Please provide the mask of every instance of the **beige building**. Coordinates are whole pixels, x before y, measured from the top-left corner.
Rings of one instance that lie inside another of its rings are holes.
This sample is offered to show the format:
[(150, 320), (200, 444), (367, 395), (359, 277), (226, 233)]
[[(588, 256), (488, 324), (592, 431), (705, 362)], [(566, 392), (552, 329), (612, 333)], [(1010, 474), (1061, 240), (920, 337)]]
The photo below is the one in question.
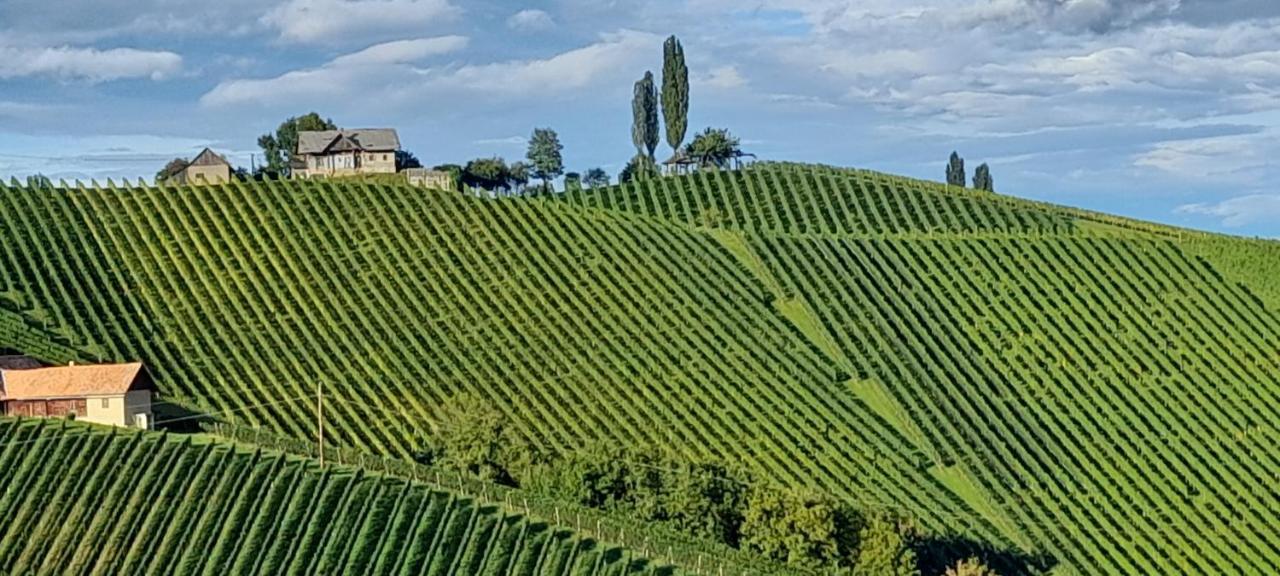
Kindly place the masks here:
[(153, 424), (151, 395), (152, 383), (141, 363), (105, 365), (75, 365), (51, 367), (32, 367), (33, 363), (23, 364), (8, 362), (8, 366), (20, 366), (12, 369), (0, 368), (0, 408), (6, 416), (58, 418), (73, 417), (78, 420), (121, 427), (151, 428)]
[(293, 161), (292, 174), (296, 177), (305, 178), (319, 176), (346, 176), (362, 174), (396, 173), (395, 155), (401, 146), (395, 129), (354, 129), (350, 130), (305, 131), (298, 132), (298, 143)]
[(215, 153), (206, 147), (202, 152), (195, 157), (181, 172), (176, 175), (176, 182), (180, 184), (222, 184), (230, 181), (232, 170), (230, 163), (222, 156)]
[(451, 173), (444, 171), (424, 169), (425, 168), (410, 168), (402, 171), (405, 175), (408, 183), (413, 186), (423, 187), (442, 190), (455, 190), (454, 180)]

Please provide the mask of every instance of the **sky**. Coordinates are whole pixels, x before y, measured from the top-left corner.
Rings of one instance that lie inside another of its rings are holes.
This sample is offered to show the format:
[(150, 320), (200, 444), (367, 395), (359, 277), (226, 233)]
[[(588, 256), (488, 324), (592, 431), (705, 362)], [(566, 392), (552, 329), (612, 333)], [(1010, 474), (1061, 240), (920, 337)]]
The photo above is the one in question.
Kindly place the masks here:
[(43, 173), (56, 179), (150, 178), (171, 157), (191, 157), (207, 145), (248, 167), (258, 138), (288, 117), (315, 110), (344, 127), (395, 127), (403, 143), (428, 166), (496, 155), (519, 160), (534, 127), (553, 127), (562, 138), (567, 169), (580, 172), (599, 165), (614, 175), (635, 152), (630, 137), (632, 85), (647, 69), (661, 75), (662, 40), (675, 33), (684, 45), (691, 75), (690, 133), (709, 126), (728, 128), (762, 159), (827, 163), (942, 180), (947, 156), (957, 149), (972, 168), (987, 162), (999, 192), (1231, 234), (1280, 238), (1280, 165), (1271, 161), (1280, 151), (1280, 3), (1273, 0), (556, 0), (526, 3), (475, 0), (0, 0), (0, 176)]

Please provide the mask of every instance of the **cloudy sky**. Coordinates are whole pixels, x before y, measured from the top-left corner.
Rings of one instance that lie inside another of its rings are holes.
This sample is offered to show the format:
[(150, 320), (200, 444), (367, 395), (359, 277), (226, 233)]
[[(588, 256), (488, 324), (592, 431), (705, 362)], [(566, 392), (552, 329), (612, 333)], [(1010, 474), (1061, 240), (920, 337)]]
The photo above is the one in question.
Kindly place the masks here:
[(615, 174), (630, 154), (631, 84), (647, 70), (661, 71), (661, 39), (674, 32), (684, 42), (692, 76), (691, 128), (728, 127), (762, 158), (822, 162), (941, 179), (946, 155), (958, 148), (972, 166), (988, 161), (1000, 192), (1231, 233), (1280, 237), (1280, 169), (1270, 159), (1280, 153), (1280, 3), (1273, 0), (662, 0), (551, 0), (524, 4), (479, 0), (0, 0), (0, 175), (42, 173), (58, 178), (150, 177), (169, 157), (192, 155), (207, 144), (248, 166), (256, 138), (288, 116), (315, 110), (348, 127), (397, 127), (405, 146), (430, 165), (492, 155), (520, 158), (533, 127), (551, 126), (560, 132), (570, 170), (602, 166)]

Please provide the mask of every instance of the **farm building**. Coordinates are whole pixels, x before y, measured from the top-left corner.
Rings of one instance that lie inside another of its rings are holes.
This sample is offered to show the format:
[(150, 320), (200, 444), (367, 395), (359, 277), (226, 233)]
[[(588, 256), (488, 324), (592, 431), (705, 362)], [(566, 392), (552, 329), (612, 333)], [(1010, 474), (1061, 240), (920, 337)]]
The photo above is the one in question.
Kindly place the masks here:
[(395, 129), (354, 129), (349, 130), (299, 131), (292, 172), (294, 176), (305, 178), (317, 176), (345, 176), (363, 174), (396, 173), (396, 153), (401, 146)]
[(206, 148), (188, 163), (184, 169), (175, 176), (176, 182), (180, 184), (221, 184), (230, 181), (232, 168), (229, 162), (222, 156), (214, 152), (210, 148)]
[(453, 190), (455, 185), (452, 174), (446, 171), (423, 169), (425, 168), (411, 168), (402, 171), (406, 177), (407, 181), (410, 185), (441, 190)]
[(0, 408), (5, 416), (44, 417), (74, 417), (78, 420), (116, 426), (150, 428), (152, 423), (151, 391), (152, 383), (141, 363), (102, 365), (75, 365), (51, 367), (34, 367), (32, 362), (7, 357), (6, 367), (0, 367)]

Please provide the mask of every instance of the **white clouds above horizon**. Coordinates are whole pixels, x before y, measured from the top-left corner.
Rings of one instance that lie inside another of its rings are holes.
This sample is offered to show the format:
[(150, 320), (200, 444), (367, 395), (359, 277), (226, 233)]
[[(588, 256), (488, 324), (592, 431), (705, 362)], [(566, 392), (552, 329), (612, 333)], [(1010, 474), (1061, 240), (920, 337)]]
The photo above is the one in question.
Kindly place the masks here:
[(461, 15), (462, 11), (447, 0), (288, 0), (266, 13), (261, 19), (262, 23), (279, 31), (281, 41), (306, 44), (321, 43), (341, 45), (368, 39), (386, 39), (387, 35), (408, 34), (434, 24), (452, 21)]
[(555, 22), (549, 13), (538, 9), (524, 9), (509, 17), (506, 23), (508, 28), (519, 31), (526, 32), (537, 32), (549, 30), (555, 27)]
[(320, 67), (290, 71), (276, 77), (264, 79), (236, 79), (221, 82), (200, 98), (200, 104), (210, 107), (218, 107), (252, 103), (260, 104), (301, 103), (314, 102), (319, 98), (342, 98), (350, 95), (374, 93), (384, 89), (387, 83), (412, 71), (412, 64), (427, 58), (462, 50), (469, 40), (461, 36), (440, 37), (393, 41), (374, 45), (364, 49), (337, 57)]
[(32, 76), (47, 76), (65, 80), (81, 80), (91, 82), (101, 82), (134, 78), (145, 78), (160, 80), (173, 76), (181, 70), (183, 59), (178, 54), (167, 51), (155, 51), (124, 48), (100, 49), (68, 46), (50, 47), (10, 47), (0, 46), (0, 80)]
[(584, 88), (603, 76), (625, 71), (641, 49), (655, 42), (655, 36), (624, 30), (601, 36), (598, 42), (541, 59), (517, 60), (485, 64), (442, 64), (424, 67), (416, 65), (423, 59), (460, 50), (466, 45), (466, 38), (458, 36), (389, 42), (337, 57), (321, 67), (291, 71), (268, 79), (236, 79), (222, 82), (200, 98), (201, 104), (214, 107), (251, 103), (266, 105), (318, 105), (355, 94), (377, 94), (384, 99), (393, 96), (410, 99), (441, 92), (467, 92), (490, 97), (531, 96), (551, 96)]
[(1232, 198), (1216, 203), (1199, 203), (1183, 205), (1176, 209), (1176, 213), (1209, 216), (1219, 219), (1224, 227), (1237, 228), (1258, 223), (1272, 223), (1280, 221), (1280, 195), (1268, 194), (1257, 194)]

